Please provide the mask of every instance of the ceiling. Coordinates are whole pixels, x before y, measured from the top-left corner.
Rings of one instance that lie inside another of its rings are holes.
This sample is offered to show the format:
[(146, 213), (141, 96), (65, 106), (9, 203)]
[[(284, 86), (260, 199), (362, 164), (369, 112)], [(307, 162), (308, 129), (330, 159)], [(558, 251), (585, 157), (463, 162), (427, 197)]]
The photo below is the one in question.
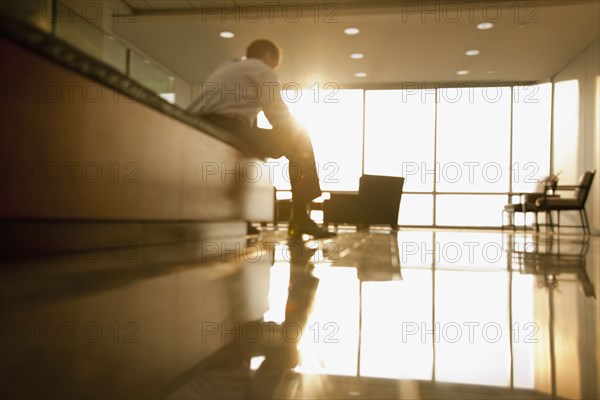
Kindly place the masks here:
[[(527, 82), (548, 80), (600, 35), (600, 1), (516, 1), (472, 2), (463, 0), (426, 2), (386, 1), (358, 1), (320, 2), (316, 0), (278, 1), (232, 1), (124, 0), (120, 4), (134, 14), (135, 18), (113, 18), (112, 30), (190, 83), (201, 83), (216, 66), (225, 60), (243, 55), (246, 47), (253, 39), (270, 38), (283, 49), (284, 57), (279, 73), (282, 82), (298, 82), (303, 85), (319, 82), (332, 82), (342, 87), (392, 87), (407, 83), (488, 82)], [(492, 30), (478, 30), (476, 24), (487, 21), (494, 22)], [(343, 33), (346, 27), (360, 28), (360, 34), (352, 36)], [(236, 37), (229, 39), (219, 38), (220, 31), (232, 31)], [(480, 55), (470, 57), (464, 54), (469, 49), (479, 49)], [(363, 52), (364, 59), (350, 59), (350, 53)], [(462, 69), (470, 70), (468, 75), (460, 76), (455, 73)], [(355, 72), (365, 72), (367, 77), (357, 78)]]

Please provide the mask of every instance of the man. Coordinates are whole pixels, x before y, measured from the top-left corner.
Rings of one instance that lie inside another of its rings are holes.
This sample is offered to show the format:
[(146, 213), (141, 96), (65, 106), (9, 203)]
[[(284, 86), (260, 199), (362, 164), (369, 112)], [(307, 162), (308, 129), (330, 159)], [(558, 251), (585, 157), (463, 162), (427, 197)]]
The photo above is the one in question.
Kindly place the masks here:
[[(278, 78), (275, 72), (281, 59), (281, 50), (269, 40), (256, 40), (249, 45), (246, 52), (246, 58), (229, 61), (218, 67), (207, 79), (203, 87), (203, 92), (188, 108), (189, 112), (200, 116), (240, 136), (250, 150), (259, 157), (279, 158), (285, 156), (290, 161), (289, 174), (291, 182), (293, 199), (293, 208), (289, 231), (292, 236), (306, 234), (319, 238), (330, 237), (336, 235), (320, 228), (310, 219), (307, 209), (308, 203), (321, 194), (312, 143), (306, 131), (298, 124), (290, 113), (281, 96)], [(257, 115), (262, 110), (273, 128), (269, 130), (256, 127)]]

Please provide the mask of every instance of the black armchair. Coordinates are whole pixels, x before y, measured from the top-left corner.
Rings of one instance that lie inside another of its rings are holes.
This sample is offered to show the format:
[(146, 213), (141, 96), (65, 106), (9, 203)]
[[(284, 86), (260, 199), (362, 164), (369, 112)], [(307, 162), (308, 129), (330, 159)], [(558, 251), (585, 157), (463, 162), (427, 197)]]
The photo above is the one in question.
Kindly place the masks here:
[(378, 224), (387, 224), (397, 230), (399, 209), (404, 181), (403, 177), (378, 176), (374, 175), (364, 175), (360, 178), (358, 194), (340, 194), (332, 193), (330, 200), (324, 201), (324, 221), (325, 225), (332, 223), (336, 225), (342, 223), (365, 225)]
[[(554, 188), (557, 191), (569, 191), (573, 192), (574, 196), (569, 198), (544, 196), (537, 199), (535, 203), (537, 212), (541, 211), (546, 212), (557, 211), (558, 215), (557, 226), (560, 227), (560, 211), (579, 211), (581, 222), (581, 226), (584, 232), (589, 234), (590, 230), (589, 223), (585, 207), (586, 202), (591, 188), (596, 170), (591, 171), (587, 171), (581, 176), (577, 185), (559, 185)], [(550, 217), (550, 223), (553, 230), (553, 224)]]

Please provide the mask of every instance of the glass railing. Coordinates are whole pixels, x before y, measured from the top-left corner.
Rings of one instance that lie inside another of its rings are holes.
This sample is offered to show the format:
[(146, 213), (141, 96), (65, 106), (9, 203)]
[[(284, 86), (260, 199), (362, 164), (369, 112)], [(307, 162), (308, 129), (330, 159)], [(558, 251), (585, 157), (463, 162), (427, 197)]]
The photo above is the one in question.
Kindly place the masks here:
[(52, 33), (52, 22), (55, 11), (53, 7), (53, 1), (49, 0), (4, 0), (0, 2), (0, 7), (1, 15), (7, 15), (11, 17), (30, 24), (48, 33)]
[(81, 16), (70, 7), (54, 0), (9, 0), (0, 2), (0, 10), (5, 14), (22, 21), (33, 25), (46, 32), (51, 34), (68, 43), (82, 52), (114, 68), (171, 103), (175, 103), (175, 78), (166, 70), (138, 52), (128, 47), (116, 38)]
[(173, 103), (175, 99), (174, 90), (174, 78), (161, 68), (141, 55), (131, 50), (129, 58), (129, 75), (141, 84), (159, 95), (163, 98)]
[(126, 46), (114, 38), (103, 31), (95, 25), (89, 22), (66, 6), (59, 3), (53, 31), (55, 36), (70, 44), (79, 50), (98, 60), (100, 60), (125, 74), (127, 73), (127, 54), (128, 50)]

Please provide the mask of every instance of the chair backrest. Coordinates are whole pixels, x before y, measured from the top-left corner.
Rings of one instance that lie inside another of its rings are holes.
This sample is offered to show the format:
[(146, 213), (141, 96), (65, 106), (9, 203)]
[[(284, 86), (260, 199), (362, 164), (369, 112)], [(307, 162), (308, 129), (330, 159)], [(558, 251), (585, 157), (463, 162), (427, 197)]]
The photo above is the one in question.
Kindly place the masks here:
[(385, 223), (396, 224), (398, 219), (399, 207), (403, 189), (404, 177), (379, 176), (373, 175), (364, 175), (360, 177), (359, 188), (359, 193), (361, 208), (365, 214), (366, 222), (377, 223)]
[(579, 187), (575, 191), (575, 196), (580, 206), (584, 206), (590, 191), (591, 187), (595, 174), (595, 170), (592, 171), (587, 171), (583, 174), (581, 176), (577, 184)]

